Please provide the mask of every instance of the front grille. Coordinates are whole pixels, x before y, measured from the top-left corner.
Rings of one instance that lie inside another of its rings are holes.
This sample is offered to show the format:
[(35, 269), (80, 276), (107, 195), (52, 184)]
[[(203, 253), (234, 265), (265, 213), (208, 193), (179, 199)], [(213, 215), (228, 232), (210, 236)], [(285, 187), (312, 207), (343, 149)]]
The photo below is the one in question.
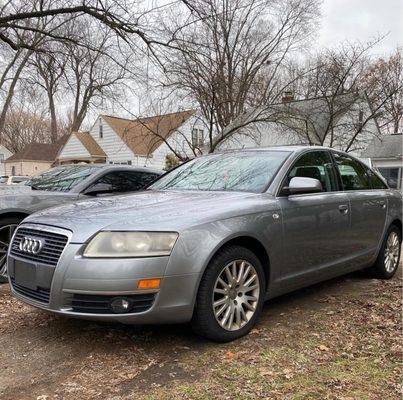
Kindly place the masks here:
[(130, 299), (131, 303), (131, 308), (127, 311), (130, 313), (136, 313), (145, 311), (152, 307), (155, 297), (155, 293), (151, 293), (147, 294), (140, 294), (124, 296), (98, 295), (94, 295), (74, 294), (72, 300), (72, 310), (76, 312), (83, 313), (105, 314), (109, 314), (113, 313), (110, 304), (111, 300), (119, 297), (123, 297), (126, 299)]
[(14, 279), (11, 279), (12, 286), (15, 291), (20, 294), (26, 297), (28, 297), (37, 301), (48, 304), (49, 302), (50, 294), (50, 290), (48, 289), (38, 287), (36, 290), (31, 289), (15, 283)]
[[(20, 227), (15, 234), (11, 247), (10, 254), (32, 261), (52, 266), (56, 266), (69, 238), (65, 235), (48, 231), (45, 231), (22, 227)], [(20, 243), (26, 236), (38, 238), (44, 240), (44, 246), (38, 254), (32, 254), (19, 250)]]

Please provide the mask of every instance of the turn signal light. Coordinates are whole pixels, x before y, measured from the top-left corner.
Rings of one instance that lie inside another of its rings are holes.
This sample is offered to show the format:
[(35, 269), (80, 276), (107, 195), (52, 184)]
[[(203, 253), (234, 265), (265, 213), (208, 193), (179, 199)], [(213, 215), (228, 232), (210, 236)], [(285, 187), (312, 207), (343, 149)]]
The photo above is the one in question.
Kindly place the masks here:
[(161, 279), (157, 278), (152, 278), (154, 279), (144, 279), (139, 281), (138, 284), (138, 289), (157, 289), (160, 287)]

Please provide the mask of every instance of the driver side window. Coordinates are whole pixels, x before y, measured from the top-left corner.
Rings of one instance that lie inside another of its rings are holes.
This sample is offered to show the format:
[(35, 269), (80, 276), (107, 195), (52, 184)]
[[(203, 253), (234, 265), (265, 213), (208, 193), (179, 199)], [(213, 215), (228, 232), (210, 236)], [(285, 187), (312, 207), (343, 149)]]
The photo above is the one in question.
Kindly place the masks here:
[(330, 154), (324, 151), (312, 151), (301, 156), (296, 162), (288, 175), (286, 184), (287, 186), (292, 178), (297, 177), (306, 177), (316, 179), (320, 181), (324, 192), (331, 192), (337, 190), (337, 182)]
[(135, 191), (145, 188), (149, 184), (159, 176), (153, 173), (144, 172), (138, 171), (115, 171), (106, 174), (95, 182), (94, 185), (101, 183), (108, 184), (111, 188), (111, 192), (117, 193), (121, 193)]

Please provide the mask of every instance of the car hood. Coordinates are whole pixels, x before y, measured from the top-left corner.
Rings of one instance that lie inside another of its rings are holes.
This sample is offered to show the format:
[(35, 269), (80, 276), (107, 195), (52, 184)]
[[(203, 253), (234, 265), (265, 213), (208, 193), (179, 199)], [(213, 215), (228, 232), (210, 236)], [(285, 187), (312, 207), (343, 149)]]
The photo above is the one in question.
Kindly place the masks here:
[(150, 191), (136, 192), (135, 194), (84, 200), (42, 211), (27, 218), (25, 222), (46, 224), (69, 229), (73, 232), (72, 242), (81, 243), (100, 230), (114, 230), (179, 231), (197, 225), (248, 213), (258, 212), (264, 204), (267, 208), (269, 194), (222, 192), (176, 191)]
[(50, 207), (62, 204), (66, 201), (74, 201), (77, 197), (77, 193), (58, 192), (50, 191), (33, 190), (29, 187), (19, 187), (6, 190), (0, 190), (0, 213), (15, 211), (30, 213)]

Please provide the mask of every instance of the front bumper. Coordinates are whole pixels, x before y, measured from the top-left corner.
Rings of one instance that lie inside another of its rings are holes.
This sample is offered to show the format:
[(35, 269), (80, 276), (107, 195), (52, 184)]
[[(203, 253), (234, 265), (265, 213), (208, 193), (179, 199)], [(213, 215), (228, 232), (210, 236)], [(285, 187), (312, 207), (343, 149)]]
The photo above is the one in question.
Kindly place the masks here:
[[(83, 258), (80, 254), (83, 245), (79, 244), (69, 243), (65, 248), (56, 267), (52, 267), (34, 263), (34, 267), (40, 272), (40, 277), (44, 282), (48, 282), (48, 301), (39, 301), (29, 294), (31, 292), (21, 290), (14, 280), (16, 271), (22, 264), (28, 262), (23, 258), (10, 254), (8, 260), (8, 266), (11, 289), (14, 296), (28, 304), (47, 311), (76, 318), (104, 321), (115, 321), (130, 324), (180, 323), (189, 321), (192, 317), (194, 300), (200, 276), (194, 273), (181, 275), (167, 276), (165, 271), (170, 257), (161, 257), (130, 259), (93, 259)], [(155, 292), (155, 297), (151, 307), (144, 311), (120, 314), (110, 313), (77, 312), (73, 310), (72, 302), (75, 295), (105, 296), (133, 296)], [(161, 278), (161, 287), (157, 290), (136, 290), (138, 281), (147, 278)]]

